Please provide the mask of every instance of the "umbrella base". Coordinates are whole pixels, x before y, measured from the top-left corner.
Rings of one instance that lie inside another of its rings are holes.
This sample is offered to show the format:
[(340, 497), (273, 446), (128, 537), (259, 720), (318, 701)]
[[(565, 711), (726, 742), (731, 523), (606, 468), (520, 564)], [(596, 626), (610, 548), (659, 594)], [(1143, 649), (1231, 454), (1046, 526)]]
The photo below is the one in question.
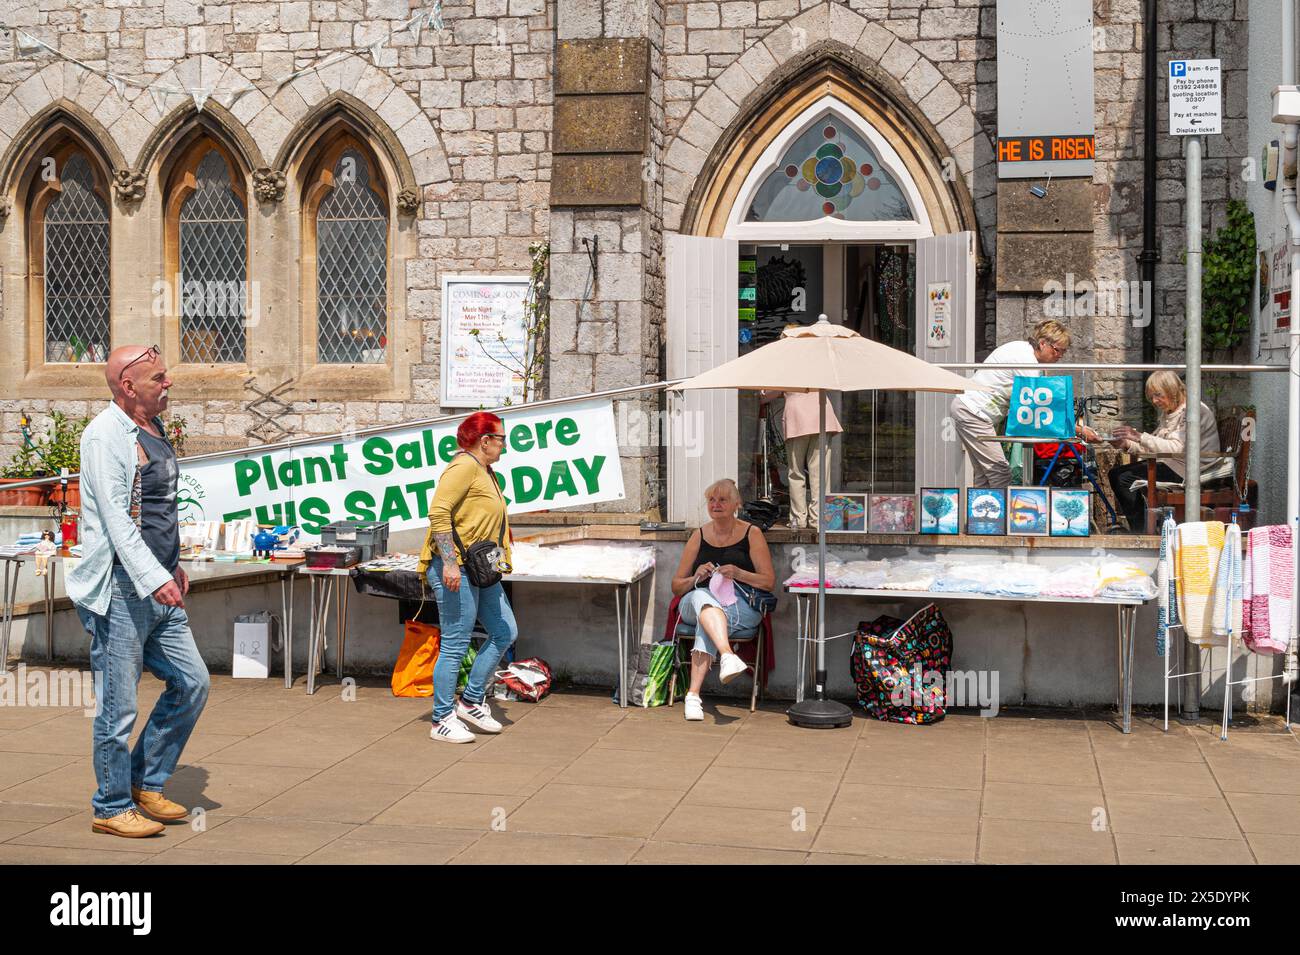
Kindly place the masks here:
[(852, 721), (852, 710), (843, 704), (833, 700), (819, 700), (813, 699), (794, 704), (786, 712), (791, 724), (807, 728), (833, 728), (849, 726)]

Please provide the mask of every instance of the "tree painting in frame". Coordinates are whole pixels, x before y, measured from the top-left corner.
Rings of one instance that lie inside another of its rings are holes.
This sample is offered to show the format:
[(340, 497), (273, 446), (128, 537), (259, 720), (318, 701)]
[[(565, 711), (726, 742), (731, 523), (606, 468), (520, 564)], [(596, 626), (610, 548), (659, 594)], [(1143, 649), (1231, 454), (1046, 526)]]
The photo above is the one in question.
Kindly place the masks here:
[(925, 534), (954, 535), (959, 534), (960, 500), (960, 490), (956, 488), (922, 488), (920, 492), (920, 533)]
[(1062, 537), (1087, 537), (1090, 533), (1090, 491), (1085, 489), (1052, 488), (1050, 498), (1051, 507), (1050, 528), (1050, 535)]
[(860, 494), (833, 494), (825, 496), (826, 531), (859, 532), (866, 531), (865, 495)]
[(1006, 490), (1002, 488), (972, 488), (967, 490), (966, 503), (966, 529), (968, 534), (1001, 536), (1007, 533), (1007, 509)]
[(916, 496), (912, 494), (870, 494), (869, 499), (868, 530), (874, 534), (916, 534)]
[(1008, 498), (1008, 535), (1045, 536), (1049, 533), (1049, 493), (1046, 487), (1027, 486), (1013, 487), (1007, 488)]

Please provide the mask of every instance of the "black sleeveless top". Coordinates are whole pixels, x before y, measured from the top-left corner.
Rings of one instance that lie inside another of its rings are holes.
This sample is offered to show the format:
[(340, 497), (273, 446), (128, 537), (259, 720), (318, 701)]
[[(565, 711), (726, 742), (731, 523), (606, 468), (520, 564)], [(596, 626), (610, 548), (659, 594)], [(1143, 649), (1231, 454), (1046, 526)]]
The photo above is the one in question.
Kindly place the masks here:
[(696, 572), (699, 567), (707, 563), (718, 565), (732, 564), (738, 568), (752, 573), (756, 572), (750, 553), (749, 540), (754, 525), (749, 524), (741, 540), (725, 547), (718, 547), (710, 544), (704, 537), (702, 529), (700, 547), (692, 573)]

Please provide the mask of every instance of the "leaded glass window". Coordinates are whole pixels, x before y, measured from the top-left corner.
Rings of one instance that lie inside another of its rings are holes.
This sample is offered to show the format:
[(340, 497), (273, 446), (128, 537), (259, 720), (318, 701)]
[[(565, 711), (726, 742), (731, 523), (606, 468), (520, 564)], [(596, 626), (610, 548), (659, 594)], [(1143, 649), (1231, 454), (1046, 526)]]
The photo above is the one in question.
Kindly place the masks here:
[(74, 153), (66, 162), (59, 178), (60, 193), (46, 205), (43, 227), (45, 361), (49, 362), (106, 361), (110, 346), (110, 248), (108, 206), (94, 190), (94, 177), (86, 156)]
[(206, 363), (238, 363), (246, 361), (247, 255), (246, 207), (232, 186), (230, 169), (218, 150), (209, 150), (196, 167), (194, 191), (182, 202), (179, 220), (180, 307), (181, 362)]
[(796, 222), (817, 220), (827, 217), (851, 221), (907, 221), (915, 218), (906, 198), (894, 179), (881, 165), (875, 152), (859, 134), (833, 112), (827, 112), (797, 137), (787, 150), (776, 170), (768, 175), (757, 191), (746, 216), (746, 222)]
[(318, 360), (322, 363), (383, 363), (387, 353), (387, 212), (383, 198), (370, 186), (370, 167), (357, 149), (344, 150), (333, 169), (333, 186), (318, 206), (316, 222), (317, 262), (317, 322)]

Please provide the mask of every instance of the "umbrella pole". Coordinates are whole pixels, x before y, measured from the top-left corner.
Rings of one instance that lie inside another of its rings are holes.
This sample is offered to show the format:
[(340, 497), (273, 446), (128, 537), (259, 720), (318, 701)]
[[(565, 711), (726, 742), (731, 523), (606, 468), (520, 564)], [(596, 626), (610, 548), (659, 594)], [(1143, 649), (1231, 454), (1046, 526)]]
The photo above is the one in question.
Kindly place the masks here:
[(825, 503), (827, 462), (826, 451), (825, 390), (818, 390), (819, 412), (818, 471), (818, 495), (815, 504), (818, 521), (818, 541), (819, 567), (817, 609), (817, 628), (815, 670), (815, 699), (798, 702), (787, 711), (789, 721), (794, 725), (811, 728), (831, 728), (851, 725), (852, 718), (851, 710), (839, 702), (826, 699), (825, 690), (827, 675), (825, 656), (825, 622), (826, 552)]

